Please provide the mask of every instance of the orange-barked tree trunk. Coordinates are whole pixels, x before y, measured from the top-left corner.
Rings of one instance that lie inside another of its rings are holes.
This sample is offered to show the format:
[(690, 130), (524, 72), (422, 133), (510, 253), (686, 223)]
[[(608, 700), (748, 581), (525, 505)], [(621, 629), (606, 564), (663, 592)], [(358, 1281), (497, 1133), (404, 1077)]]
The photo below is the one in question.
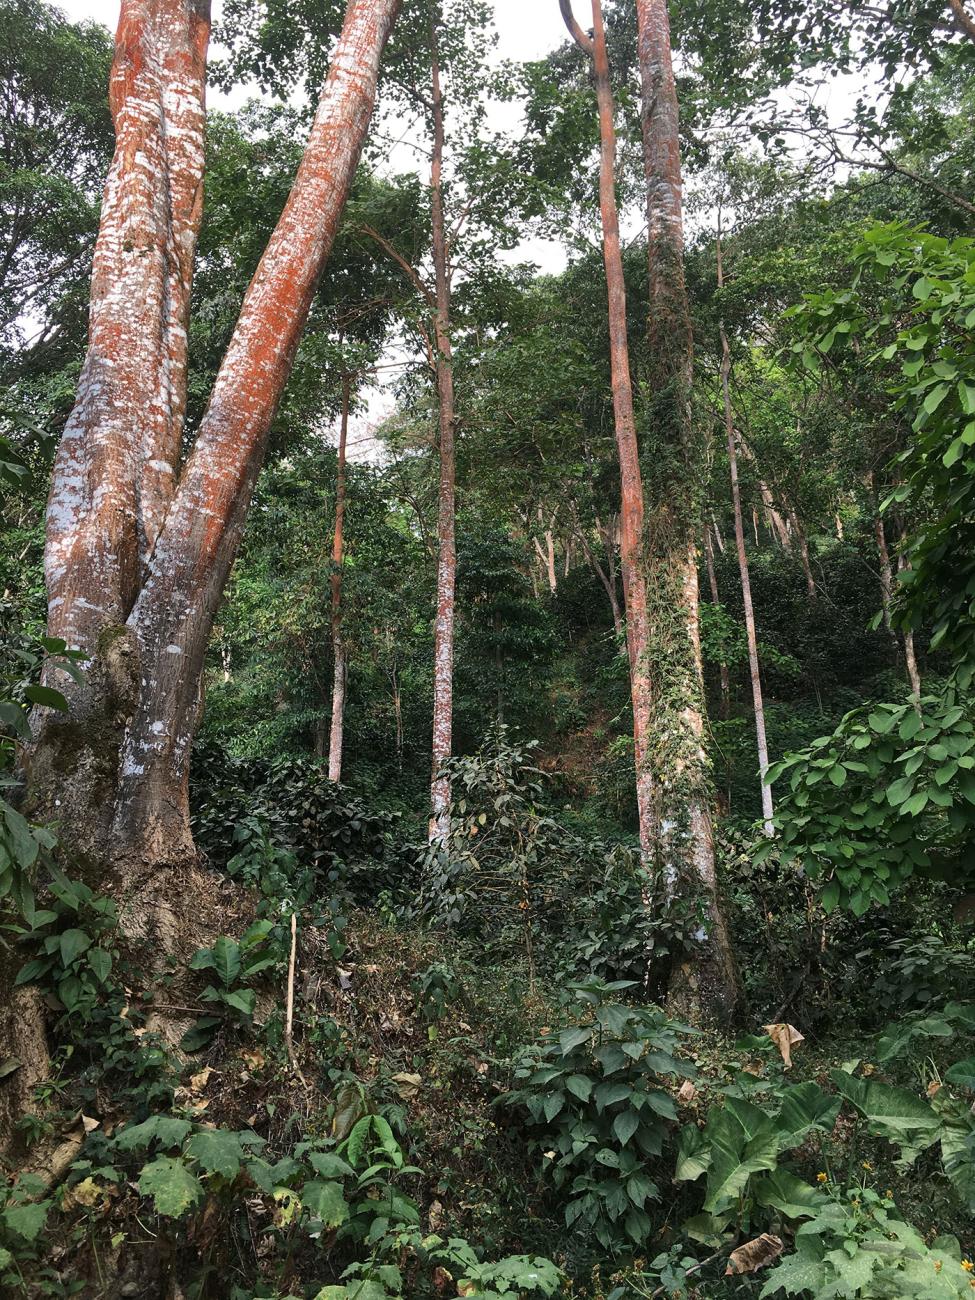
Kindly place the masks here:
[(346, 452), (351, 389), (350, 375), (344, 374), (342, 389), (342, 402), (337, 460), (335, 510), (330, 587), (330, 617), (333, 657), (333, 682), (328, 771), (329, 779), (337, 783), (341, 781), (347, 665), (343, 633), (341, 604), (344, 556), (344, 522), (346, 498)]
[(642, 857), (648, 866), (653, 862), (656, 843), (653, 804), (653, 774), (648, 760), (647, 740), (650, 729), (652, 691), (648, 663), (647, 591), (643, 544), (644, 499), (636, 429), (627, 332), (626, 301), (615, 186), (616, 140), (613, 99), (601, 4), (601, 0), (592, 0), (593, 34), (586, 37), (573, 18), (569, 0), (560, 0), (561, 13), (576, 42), (593, 58), (600, 129), (600, 203), (607, 296), (614, 423), (621, 482), (620, 535), (620, 564), (623, 580), (632, 708), (638, 821)]
[(649, 641), (653, 672), (653, 733), (648, 758), (654, 770), (658, 830), (665, 869), (677, 884), (700, 901), (703, 919), (697, 951), (675, 969), (672, 993), (688, 1014), (727, 1019), (738, 1003), (738, 980), (728, 932), (719, 901), (711, 810), (711, 769), (705, 745), (704, 683), (700, 642), (697, 540), (701, 533), (705, 457), (698, 443), (691, 411), (693, 340), (685, 279), (678, 107), (672, 60), (667, 0), (637, 0), (638, 56), (641, 79), (641, 116), (647, 197), (649, 281), (648, 379), (653, 446), (644, 456), (644, 483), (648, 498), (646, 523), (647, 591), (653, 595), (649, 616)]
[(57, 819), (66, 848), (87, 862), (97, 882), (151, 880), (159, 867), (193, 861), (187, 790), (190, 750), (200, 711), (202, 668), (216, 608), (234, 559), (266, 441), (350, 187), (373, 109), (381, 56), (399, 0), (351, 0), (294, 185), (249, 288), (192, 449), (181, 473), (178, 462), (185, 406), (188, 302), (202, 198), (205, 64), (209, 25), (207, 0), (123, 0), (110, 90), (118, 142), (106, 189), (93, 273), (90, 340), (76, 401), (58, 452), (50, 493), (46, 558), (50, 632), (92, 656), (82, 684), (58, 681), (69, 701), (70, 714), (40, 716), (29, 762), (30, 796), (36, 813)]
[(444, 107), (438, 55), (436, 17), (431, 24), (433, 142), (431, 180), (432, 249), (435, 283), (435, 298), (433, 351), (438, 403), (438, 439), (440, 466), (438, 518), (438, 542), (434, 660), (430, 840), (441, 839), (447, 834), (451, 784), (442, 766), (452, 753), (452, 714), (456, 571), (455, 420), (452, 352), (450, 330), (450, 294), (447, 240), (444, 219), (442, 174), (444, 150)]

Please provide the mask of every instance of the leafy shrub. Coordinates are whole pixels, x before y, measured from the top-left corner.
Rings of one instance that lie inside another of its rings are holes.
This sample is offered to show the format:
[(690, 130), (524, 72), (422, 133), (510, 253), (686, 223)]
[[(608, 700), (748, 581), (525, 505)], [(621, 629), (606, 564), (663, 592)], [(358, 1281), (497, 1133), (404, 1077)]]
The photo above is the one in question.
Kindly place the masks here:
[(249, 985), (258, 974), (278, 963), (281, 954), (268, 950), (268, 939), (273, 926), (269, 920), (259, 920), (250, 926), (239, 942), (227, 936), (220, 936), (212, 948), (199, 949), (190, 960), (190, 970), (212, 970), (217, 981), (206, 986), (200, 1000), (214, 1005), (216, 1014), (199, 1018), (183, 1037), (180, 1047), (187, 1052), (198, 1051), (210, 1041), (223, 1021), (228, 1017), (237, 1025), (250, 1026), (256, 1005), (256, 991)]
[(503, 1101), (525, 1112), (531, 1150), (541, 1155), (542, 1169), (555, 1188), (566, 1194), (565, 1219), (567, 1226), (591, 1230), (604, 1248), (620, 1250), (628, 1240), (635, 1246), (645, 1240), (652, 1227), (645, 1206), (660, 1193), (647, 1165), (661, 1157), (670, 1124), (678, 1119), (675, 1102), (663, 1083), (676, 1077), (690, 1077), (695, 1071), (675, 1054), (682, 1034), (688, 1031), (656, 1008), (625, 1006), (608, 1000), (608, 996), (633, 986), (626, 980), (609, 984), (592, 981), (568, 986), (590, 1012), (550, 1041), (527, 1048), (515, 1065), (515, 1079), (521, 1082)]
[(210, 747), (194, 754), (192, 827), (196, 843), (216, 867), (238, 874), (249, 883), (261, 884), (266, 869), (288, 886), (279, 892), (303, 888), (295, 879), (295, 865), (312, 876), (305, 894), (344, 891), (354, 902), (373, 900), (380, 889), (398, 884), (406, 862), (398, 839), (398, 816), (371, 810), (349, 790), (328, 780), (326, 766), (316, 759), (290, 758), (273, 761), (234, 758)]
[(829, 1192), (813, 1217), (796, 1229), (796, 1251), (773, 1269), (760, 1294), (761, 1298), (798, 1295), (817, 1300), (840, 1296), (876, 1300), (920, 1300), (968, 1300), (972, 1293), (971, 1262), (962, 1260), (957, 1239), (942, 1235), (929, 1244), (918, 1231), (894, 1215), (894, 1201), (867, 1187), (856, 1186), (841, 1192)]
[(113, 943), (118, 929), (118, 908), (110, 898), (96, 895), (82, 882), (69, 879), (52, 864), (53, 879), (49, 891), (49, 906), (40, 910), (30, 909), (26, 915), (26, 925), (12, 924), (6, 928), (18, 936), (20, 944), (39, 953), (20, 969), (14, 984), (37, 983), (42, 985), (66, 1014), (87, 1018), (103, 996), (118, 955)]

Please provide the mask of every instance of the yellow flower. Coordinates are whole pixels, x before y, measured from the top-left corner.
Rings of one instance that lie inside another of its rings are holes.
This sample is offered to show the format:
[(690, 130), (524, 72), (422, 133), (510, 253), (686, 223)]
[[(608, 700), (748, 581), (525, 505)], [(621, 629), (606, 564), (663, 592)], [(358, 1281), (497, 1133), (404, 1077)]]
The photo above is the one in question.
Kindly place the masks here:
[(828, 1181), (828, 1177), (827, 1173), (822, 1171), (817, 1174), (817, 1180), (820, 1184), (824, 1184)]
[(943, 1264), (942, 1260), (936, 1260), (934, 1263), (934, 1268), (937, 1274), (942, 1270)]
[(871, 1163), (867, 1161), (862, 1162), (862, 1167), (865, 1171), (870, 1172), (872, 1171), (873, 1167)]
[(961, 1266), (965, 1271), (970, 1272), (975, 1269), (975, 1265), (971, 1260), (967, 1259), (963, 1259), (961, 1262)]
[(889, 1199), (893, 1199), (893, 1193), (892, 1189), (887, 1189), (885, 1192), (885, 1198)]

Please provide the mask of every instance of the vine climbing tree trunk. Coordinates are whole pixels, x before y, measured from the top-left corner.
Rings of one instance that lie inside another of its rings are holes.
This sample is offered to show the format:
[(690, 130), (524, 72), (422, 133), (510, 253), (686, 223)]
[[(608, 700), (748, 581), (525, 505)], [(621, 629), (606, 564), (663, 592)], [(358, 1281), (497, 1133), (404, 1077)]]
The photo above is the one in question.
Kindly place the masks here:
[(561, 13), (576, 42), (593, 58), (601, 142), (600, 199), (605, 273), (607, 286), (612, 389), (615, 430), (621, 482), (620, 537), (620, 564), (623, 580), (632, 707), (637, 804), (641, 852), (648, 865), (653, 860), (656, 844), (653, 817), (653, 775), (648, 761), (647, 740), (650, 728), (652, 690), (648, 665), (647, 589), (643, 548), (644, 511), (643, 490), (635, 420), (627, 334), (625, 289), (615, 188), (616, 139), (612, 90), (600, 0), (592, 0), (593, 33), (591, 39), (582, 32), (571, 13), (570, 0), (560, 0)]
[(337, 455), (335, 515), (332, 554), (332, 571), (330, 581), (330, 616), (333, 656), (333, 682), (328, 771), (329, 781), (341, 782), (343, 748), (344, 716), (347, 670), (341, 606), (344, 558), (344, 522), (346, 498), (346, 450), (351, 392), (351, 377), (347, 373), (343, 378), (339, 439)]
[(208, 0), (123, 0), (109, 90), (117, 140), (104, 198), (93, 272), (89, 344), (75, 403), (62, 438), (52, 476), (45, 561), (50, 633), (91, 656), (80, 684), (56, 674), (70, 712), (38, 714), (27, 764), (28, 796), (35, 817), (56, 821), (65, 851), (92, 884), (125, 902), (126, 925), (170, 951), (182, 916), (193, 906), (190, 889), (175, 886), (173, 871), (192, 872), (195, 857), (189, 823), (188, 782), (190, 751), (200, 712), (203, 663), (218, 603), (237, 549), (268, 434), (341, 216), (373, 109), (381, 56), (396, 15), (399, 0), (351, 0), (291, 193), (250, 285), (195, 442), (181, 473), (178, 466), (186, 398), (186, 336), (192, 270), (202, 202), (205, 65), (209, 31)]
[(654, 457), (644, 456), (649, 503), (647, 513), (647, 587), (654, 595), (649, 617), (650, 651), (653, 663), (653, 738), (648, 757), (656, 773), (656, 812), (665, 867), (679, 886), (698, 899), (702, 916), (698, 950), (677, 965), (671, 996), (688, 1014), (727, 1019), (738, 1003), (738, 981), (730, 940), (719, 899), (711, 811), (710, 763), (704, 743), (705, 715), (696, 540), (701, 532), (705, 456), (692, 420), (691, 403), (693, 340), (685, 278), (678, 106), (672, 60), (667, 0), (637, 0), (638, 58), (641, 81), (641, 120), (647, 197), (649, 329), (648, 381)]
[(452, 753), (452, 710), (456, 570), (455, 417), (450, 316), (450, 291), (447, 261), (448, 254), (443, 205), (444, 108), (437, 43), (436, 19), (431, 22), (433, 142), (431, 180), (432, 251), (435, 281), (434, 356), (439, 413), (438, 434), (440, 465), (438, 520), (437, 601), (435, 632), (433, 692), (434, 690), (430, 841), (446, 836), (451, 786), (442, 766)]
[[(719, 324), (721, 350), (721, 382), (730, 473), (736, 544), (745, 621), (760, 778), (762, 814), (765, 834), (770, 837), (774, 834), (772, 789), (766, 780), (769, 763), (759, 656), (741, 504), (741, 497), (738, 474), (737, 446), (730, 389), (731, 353), (724, 324), (722, 319)], [(724, 285), (720, 228), (716, 243), (717, 263), (717, 283), (720, 291)]]

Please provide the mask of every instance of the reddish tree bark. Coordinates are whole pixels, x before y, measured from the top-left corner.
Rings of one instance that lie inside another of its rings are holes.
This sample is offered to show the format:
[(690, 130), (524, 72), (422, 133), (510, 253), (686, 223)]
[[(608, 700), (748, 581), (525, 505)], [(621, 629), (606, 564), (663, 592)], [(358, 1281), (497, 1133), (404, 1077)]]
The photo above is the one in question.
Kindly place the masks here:
[(145, 876), (158, 864), (192, 861), (187, 792), (190, 747), (199, 714), (203, 662), (215, 611), (237, 548), (268, 433), (341, 215), (371, 115), (380, 58), (398, 7), (397, 0), (351, 0), (294, 186), (249, 288), (192, 451), (177, 482), (176, 465), (185, 405), (185, 332), (203, 172), (203, 99), (208, 20), (206, 0), (124, 0), (118, 33), (111, 94), (119, 141), (106, 189), (92, 288), (91, 338), (77, 397), (57, 458), (51, 488), (46, 561), (50, 633), (90, 652), (93, 661), (82, 686), (62, 683), (72, 709), (67, 719), (42, 717), (31, 761), (32, 795), (39, 810), (57, 815), (66, 841), (96, 864), (123, 863)]
[[(759, 767), (762, 811), (765, 835), (770, 837), (774, 834), (772, 790), (766, 779), (769, 765), (763, 696), (755, 620), (752, 599), (738, 476), (737, 446), (730, 390), (731, 354), (723, 320), (719, 324), (721, 348), (721, 380), (731, 485), (736, 544), (745, 621)], [(717, 282), (719, 291), (724, 285), (720, 228), (716, 243), (717, 263)]]
[(648, 467), (651, 506), (647, 510), (647, 589), (653, 593), (649, 643), (654, 666), (652, 761), (656, 770), (657, 818), (665, 870), (699, 899), (704, 918), (698, 951), (676, 968), (670, 996), (688, 1015), (728, 1018), (739, 999), (737, 975), (728, 932), (719, 901), (711, 811), (710, 763), (704, 743), (705, 719), (703, 669), (700, 643), (697, 544), (702, 522), (703, 449), (697, 446), (690, 405), (693, 358), (693, 339), (685, 278), (678, 106), (672, 59), (667, 0), (637, 0), (638, 54), (641, 82), (641, 119), (647, 196), (650, 414), (655, 433), (654, 464)]
[(329, 780), (341, 782), (347, 665), (342, 625), (341, 604), (344, 555), (343, 537), (346, 494), (346, 449), (351, 391), (350, 376), (343, 375), (342, 404), (337, 461), (335, 514), (330, 585), (330, 616), (333, 656), (333, 684), (331, 721), (329, 743)]
[(635, 421), (627, 332), (625, 288), (615, 188), (616, 140), (613, 97), (600, 0), (592, 0), (593, 34), (591, 39), (582, 32), (572, 15), (569, 0), (559, 0), (563, 17), (576, 42), (593, 58), (601, 142), (600, 197), (604, 262), (607, 287), (612, 389), (615, 431), (621, 481), (620, 540), (620, 563), (623, 579), (633, 723), (637, 803), (641, 852), (647, 864), (652, 861), (656, 845), (653, 802), (653, 775), (648, 761), (647, 738), (650, 731), (652, 688), (649, 674), (647, 600), (643, 539), (644, 517), (643, 489)]
[(447, 262), (448, 252), (444, 220), (442, 175), (444, 148), (444, 111), (435, 22), (431, 22), (433, 141), (431, 181), (432, 249), (435, 281), (434, 356), (439, 411), (438, 434), (440, 465), (438, 520), (437, 599), (434, 657), (434, 687), (430, 840), (447, 835), (451, 784), (442, 766), (452, 753), (452, 707), (456, 572), (455, 419), (452, 352), (450, 333), (450, 290)]

